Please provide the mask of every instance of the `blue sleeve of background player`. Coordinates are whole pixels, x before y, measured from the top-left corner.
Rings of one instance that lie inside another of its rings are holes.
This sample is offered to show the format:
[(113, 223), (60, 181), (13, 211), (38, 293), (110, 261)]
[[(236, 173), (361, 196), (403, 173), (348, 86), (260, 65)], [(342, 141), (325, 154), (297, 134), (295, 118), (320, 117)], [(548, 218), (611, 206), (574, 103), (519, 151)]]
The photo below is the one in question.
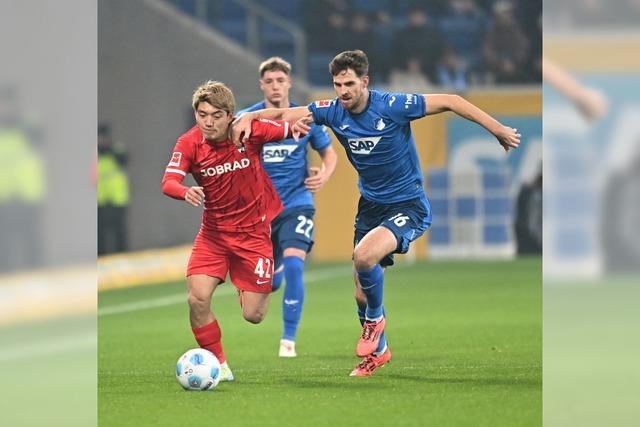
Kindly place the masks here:
[(407, 123), (413, 120), (421, 118), (425, 116), (427, 112), (424, 96), (420, 94), (398, 93), (385, 93), (382, 97), (385, 106), (386, 112), (390, 118), (394, 121), (402, 123)]
[(327, 147), (331, 145), (331, 140), (329, 135), (324, 125), (313, 125), (310, 131), (310, 143), (312, 148), (317, 151), (322, 151)]

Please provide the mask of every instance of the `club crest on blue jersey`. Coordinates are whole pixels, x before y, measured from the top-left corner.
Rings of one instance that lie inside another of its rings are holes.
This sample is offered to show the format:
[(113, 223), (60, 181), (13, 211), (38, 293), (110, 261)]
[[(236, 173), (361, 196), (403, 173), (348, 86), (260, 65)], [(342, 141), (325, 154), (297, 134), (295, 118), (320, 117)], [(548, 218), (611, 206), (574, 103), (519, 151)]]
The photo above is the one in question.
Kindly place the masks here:
[(374, 119), (374, 125), (375, 129), (379, 131), (383, 130), (386, 126), (386, 125), (383, 119), (381, 118), (378, 118)]

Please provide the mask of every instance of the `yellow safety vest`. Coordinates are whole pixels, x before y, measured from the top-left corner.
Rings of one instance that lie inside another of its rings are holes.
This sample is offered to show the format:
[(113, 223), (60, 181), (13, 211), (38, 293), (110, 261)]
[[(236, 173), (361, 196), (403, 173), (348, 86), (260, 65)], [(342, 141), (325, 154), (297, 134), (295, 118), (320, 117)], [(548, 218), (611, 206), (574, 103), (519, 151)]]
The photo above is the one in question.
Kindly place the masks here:
[(0, 203), (15, 201), (21, 201), (31, 203), (36, 203), (42, 201), (45, 191), (44, 166), (40, 155), (29, 143), (24, 131), (17, 129), (0, 130), (0, 158), (3, 164), (0, 168)]
[(108, 154), (100, 154), (98, 158), (97, 171), (98, 184), (97, 187), (97, 198), (98, 206), (110, 205), (120, 207), (128, 206), (130, 195), (128, 178), (125, 172), (116, 159), (115, 155), (107, 153)]

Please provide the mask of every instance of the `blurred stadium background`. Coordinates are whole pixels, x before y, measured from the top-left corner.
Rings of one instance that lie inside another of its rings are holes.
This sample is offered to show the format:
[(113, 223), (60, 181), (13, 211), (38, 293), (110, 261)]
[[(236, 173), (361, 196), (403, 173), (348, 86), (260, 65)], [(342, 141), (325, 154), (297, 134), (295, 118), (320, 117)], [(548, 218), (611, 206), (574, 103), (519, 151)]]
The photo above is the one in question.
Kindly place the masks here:
[(92, 171), (96, 153), (97, 99), (96, 83), (97, 61), (96, 3), (79, 0), (49, 2), (29, 1), (0, 2), (0, 50), (2, 57), (0, 76), (0, 265), (0, 370), (10, 374), (3, 376), (0, 400), (0, 425), (95, 425), (97, 403), (96, 390), (97, 353), (96, 236), (95, 182)]
[[(640, 204), (640, 143), (639, 56), (631, 53), (640, 51), (640, 2), (636, 0), (604, 1), (558, 0), (544, 3), (544, 56), (568, 73), (575, 82), (567, 85), (552, 84), (545, 70), (544, 101), (544, 291), (543, 418), (545, 426), (567, 426), (635, 425), (640, 413), (635, 402), (640, 384), (640, 345), (636, 332), (640, 319), (637, 303), (640, 297), (640, 236), (638, 215)], [(596, 106), (596, 114), (584, 114), (584, 99)], [(571, 95), (576, 89), (580, 96)]]
[[(294, 74), (291, 98), (301, 103), (334, 97), (327, 63), (341, 50), (362, 48), (370, 55), (373, 88), (418, 92), (458, 92), (524, 134), (523, 147), (507, 157), (481, 128), (447, 114), (416, 122), (413, 126), (435, 218), (432, 230), (415, 245), (407, 260), (431, 258), (513, 258), (519, 253), (541, 253), (541, 67), (541, 1), (434, 0), (430, 1), (319, 1), (173, 0), (113, 1), (99, 3), (99, 121), (110, 126), (113, 140), (126, 147), (130, 197), (126, 223), (127, 251), (136, 251), (136, 255), (100, 257), (99, 264), (100, 286), (104, 288), (126, 284), (180, 278), (201, 214), (160, 195), (159, 182), (170, 151), (178, 135), (193, 124), (189, 105), (192, 88), (207, 78), (225, 81), (234, 91), (240, 109), (262, 99), (257, 82), (257, 65), (267, 56), (278, 55), (292, 62)], [(354, 172), (339, 147), (339, 163), (335, 175), (317, 196), (316, 245), (312, 254), (313, 263), (350, 260), (353, 219), (358, 198)], [(500, 67), (495, 51), (514, 67)], [(99, 219), (99, 229), (107, 223)]]

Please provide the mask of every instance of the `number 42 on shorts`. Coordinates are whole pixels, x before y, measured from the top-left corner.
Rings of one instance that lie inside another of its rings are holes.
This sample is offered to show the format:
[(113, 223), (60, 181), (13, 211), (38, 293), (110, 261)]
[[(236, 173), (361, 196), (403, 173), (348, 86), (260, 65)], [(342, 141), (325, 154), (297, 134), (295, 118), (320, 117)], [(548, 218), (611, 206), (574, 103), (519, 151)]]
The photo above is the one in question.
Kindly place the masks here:
[(258, 258), (254, 272), (257, 275), (261, 278), (271, 278), (272, 261), (268, 258)]

